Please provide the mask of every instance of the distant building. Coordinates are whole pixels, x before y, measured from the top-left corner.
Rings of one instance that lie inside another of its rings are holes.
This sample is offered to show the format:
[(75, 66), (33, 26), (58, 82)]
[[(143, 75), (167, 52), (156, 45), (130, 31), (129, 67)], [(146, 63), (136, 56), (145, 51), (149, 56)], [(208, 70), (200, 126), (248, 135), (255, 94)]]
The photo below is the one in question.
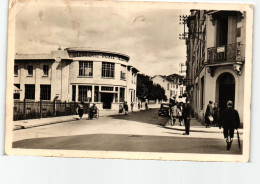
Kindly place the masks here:
[(63, 50), (59, 48), (59, 49), (48, 54), (16, 54), (15, 58), (14, 73), (14, 100), (39, 101), (52, 101), (54, 100), (70, 102), (78, 102), (83, 101), (85, 102), (96, 103), (99, 109), (118, 109), (118, 104), (121, 102), (127, 101), (129, 104), (136, 101), (137, 69), (129, 64), (129, 56), (120, 53), (105, 51), (82, 48), (68, 48)]
[(165, 76), (161, 75), (157, 75), (153, 77), (152, 76), (152, 80), (154, 84), (158, 84), (162, 87), (164, 88), (166, 97), (167, 97), (168, 101), (169, 101), (170, 98), (176, 98), (178, 102), (179, 101), (185, 102), (185, 99), (184, 94), (186, 90), (186, 88), (183, 84), (183, 76), (176, 74), (171, 74), (173, 75)]
[(218, 102), (220, 109), (220, 111), (224, 109), (228, 100), (232, 100), (234, 102), (234, 106), (238, 111), (242, 121), (243, 121), (244, 87), (244, 76), (245, 70), (244, 66), (245, 58), (245, 43), (246, 35), (245, 31), (246, 27), (246, 13), (238, 11), (216, 11), (192, 10), (190, 15), (187, 20), (188, 30), (189, 34), (186, 40), (187, 50), (187, 72), (185, 82), (187, 86), (187, 91), (196, 117), (203, 121), (203, 118), (209, 101)]

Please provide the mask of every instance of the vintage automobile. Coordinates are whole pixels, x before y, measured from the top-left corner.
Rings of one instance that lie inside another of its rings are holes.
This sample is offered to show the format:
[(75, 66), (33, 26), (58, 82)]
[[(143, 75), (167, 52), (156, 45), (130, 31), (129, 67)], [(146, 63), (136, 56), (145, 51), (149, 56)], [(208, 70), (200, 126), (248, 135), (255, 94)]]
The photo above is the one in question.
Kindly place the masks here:
[(165, 116), (169, 116), (170, 112), (170, 103), (162, 103), (158, 112), (158, 116), (163, 116), (161, 115)]

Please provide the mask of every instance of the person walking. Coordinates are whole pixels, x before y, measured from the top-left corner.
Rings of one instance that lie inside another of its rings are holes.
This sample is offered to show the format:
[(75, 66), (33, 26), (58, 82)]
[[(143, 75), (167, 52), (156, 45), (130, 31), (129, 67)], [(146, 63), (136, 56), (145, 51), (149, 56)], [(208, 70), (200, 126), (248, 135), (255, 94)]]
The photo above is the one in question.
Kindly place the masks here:
[(232, 101), (228, 101), (227, 104), (227, 108), (222, 111), (221, 114), (220, 118), (221, 126), (222, 126), (224, 130), (223, 129), (224, 138), (227, 144), (227, 150), (230, 150), (232, 143), (234, 135), (234, 130), (239, 128), (240, 124), (240, 120), (238, 112), (233, 107), (233, 103)]
[(190, 102), (188, 99), (183, 109), (183, 116), (185, 128), (185, 133), (182, 134), (184, 135), (189, 135), (190, 130), (190, 126), (191, 110)]
[(213, 111), (213, 122), (214, 126), (215, 126), (218, 127), (216, 126), (220, 127), (221, 125), (219, 123), (219, 108), (217, 103), (215, 101)]
[(82, 119), (84, 111), (84, 102), (82, 101), (78, 104), (78, 108), (77, 109), (80, 119)]
[(124, 109), (123, 105), (120, 101), (119, 108), (119, 114), (122, 114), (123, 113), (123, 109)]
[(133, 112), (134, 103), (132, 101), (131, 104), (131, 112)]
[(145, 105), (145, 109), (148, 110), (148, 101), (146, 99)]
[(178, 108), (177, 107), (178, 113), (178, 117), (180, 125), (181, 126), (182, 126), (183, 116), (182, 117), (183, 111), (183, 104), (184, 103), (180, 102)]
[(205, 124), (206, 128), (210, 128), (211, 121), (212, 123), (213, 121), (213, 112), (212, 103), (214, 102), (210, 101), (209, 100), (209, 104), (207, 106), (205, 114)]
[(126, 101), (124, 104), (125, 115), (128, 115), (128, 105)]
[(98, 109), (95, 103), (92, 103), (94, 104), (90, 107), (89, 114), (89, 118), (90, 120), (93, 119), (94, 115), (98, 113)]
[(174, 126), (175, 124), (178, 113), (177, 110), (177, 103), (174, 103), (172, 107), (171, 108), (171, 118), (172, 122), (171, 120), (171, 125)]

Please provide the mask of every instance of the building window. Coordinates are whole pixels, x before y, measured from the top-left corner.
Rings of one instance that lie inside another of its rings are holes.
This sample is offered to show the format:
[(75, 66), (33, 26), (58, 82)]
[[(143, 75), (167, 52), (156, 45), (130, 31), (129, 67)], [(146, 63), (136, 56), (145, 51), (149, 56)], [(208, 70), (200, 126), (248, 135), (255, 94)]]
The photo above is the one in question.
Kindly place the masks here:
[(167, 83), (167, 90), (169, 90), (169, 83)]
[(102, 77), (104, 77), (113, 78), (114, 76), (114, 63), (104, 62), (102, 62)]
[(183, 87), (180, 87), (180, 96), (183, 96)]
[(101, 91), (113, 91), (113, 87), (101, 86)]
[(49, 65), (43, 65), (43, 76), (48, 76), (49, 74)]
[(222, 46), (227, 44), (228, 30), (228, 18), (226, 17), (222, 18), (221, 18), (216, 21), (218, 21), (217, 24), (217, 35), (216, 33), (217, 39), (216, 38), (217, 43), (217, 46)]
[(34, 66), (30, 65), (28, 67), (28, 76), (33, 76), (33, 67)]
[(14, 90), (13, 99), (18, 99), (19, 101), (20, 97), (20, 84), (14, 84)]
[(178, 84), (176, 84), (176, 89), (178, 89)]
[(18, 76), (18, 65), (14, 65), (14, 76)]
[(85, 76), (92, 77), (93, 75), (93, 62), (91, 61), (79, 61), (79, 76)]
[(124, 102), (125, 101), (125, 97), (124, 99), (125, 95), (125, 88), (120, 88), (120, 102)]
[(25, 84), (25, 99), (34, 100), (35, 100), (35, 85), (27, 84)]
[(133, 99), (135, 103), (135, 90), (133, 90)]
[(241, 37), (241, 27), (239, 28), (237, 28), (237, 37)]
[(172, 90), (170, 90), (170, 97), (172, 97)]
[(92, 93), (92, 87), (90, 86), (78, 86), (78, 101), (88, 101), (88, 98), (90, 102), (91, 101)]
[(120, 76), (121, 80), (125, 80), (126, 78), (126, 66), (125, 65), (121, 65), (121, 71)]
[(40, 99), (43, 100), (51, 100), (51, 85), (40, 85)]

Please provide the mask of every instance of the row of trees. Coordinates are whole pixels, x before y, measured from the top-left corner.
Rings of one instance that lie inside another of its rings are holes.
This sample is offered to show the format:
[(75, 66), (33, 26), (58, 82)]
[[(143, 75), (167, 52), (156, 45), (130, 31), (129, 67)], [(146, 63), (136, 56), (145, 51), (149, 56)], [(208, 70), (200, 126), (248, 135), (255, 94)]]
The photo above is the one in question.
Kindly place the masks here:
[(151, 100), (160, 100), (167, 101), (167, 97), (166, 97), (164, 88), (157, 84), (153, 84), (153, 82), (150, 78), (149, 76), (143, 74), (139, 74), (137, 77), (137, 97), (142, 100), (148, 99)]

